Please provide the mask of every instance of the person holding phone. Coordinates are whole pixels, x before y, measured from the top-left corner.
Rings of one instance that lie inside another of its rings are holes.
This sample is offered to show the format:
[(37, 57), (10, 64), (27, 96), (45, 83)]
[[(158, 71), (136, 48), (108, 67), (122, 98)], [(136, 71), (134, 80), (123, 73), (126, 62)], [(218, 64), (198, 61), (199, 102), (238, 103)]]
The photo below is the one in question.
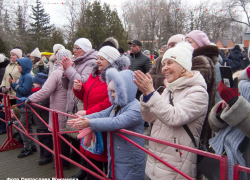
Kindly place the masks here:
[[(221, 81), (219, 85), (218, 90), (223, 101), (218, 102), (212, 109), (209, 115), (209, 123), (211, 128), (217, 133), (215, 137), (210, 140), (210, 144), (217, 154), (222, 154), (221, 150), (225, 150), (229, 158), (228, 159), (229, 169), (228, 167), (229, 174), (233, 175), (233, 168), (232, 168), (234, 164), (239, 164), (243, 166), (250, 167), (250, 115), (249, 111), (250, 107), (250, 67), (249, 67), (240, 73), (239, 77), (234, 79), (234, 83), (233, 87), (228, 87)], [(246, 179), (246, 173), (241, 175), (241, 179)], [(250, 175), (248, 173), (248, 179), (250, 179)], [(228, 177), (228, 179), (232, 179), (232, 177)], [(238, 79), (240, 80), (238, 85)]]

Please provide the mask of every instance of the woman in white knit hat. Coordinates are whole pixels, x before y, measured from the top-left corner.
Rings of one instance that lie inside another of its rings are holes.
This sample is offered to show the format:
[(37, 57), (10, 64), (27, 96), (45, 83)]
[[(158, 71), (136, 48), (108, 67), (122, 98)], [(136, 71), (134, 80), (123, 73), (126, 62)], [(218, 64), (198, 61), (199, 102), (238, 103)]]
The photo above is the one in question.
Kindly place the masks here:
[[(188, 146), (194, 148), (199, 144), (199, 139), (203, 123), (206, 115), (208, 104), (208, 95), (206, 90), (207, 86), (203, 77), (198, 71), (191, 71), (192, 63), (192, 58), (193, 48), (188, 42), (180, 42), (173, 48), (166, 51), (162, 59), (162, 72), (168, 82), (166, 88), (161, 95), (154, 89), (152, 79), (148, 73), (146, 75), (139, 71), (135, 71), (135, 79), (134, 81), (143, 94), (140, 98), (140, 107), (143, 118), (146, 122), (153, 123), (151, 134), (152, 137), (181, 145)], [(196, 179), (196, 166), (197, 156), (192, 153), (153, 142), (149, 142), (149, 150), (167, 162), (191, 177)], [(148, 156), (145, 172), (151, 180), (160, 180), (187, 179), (176, 172), (150, 156)], [(191, 132), (194, 138), (194, 143), (183, 126), (184, 124)]]
[[(74, 81), (74, 88), (73, 90), (76, 97), (82, 101), (84, 106), (82, 111), (77, 112), (77, 114), (83, 116), (102, 111), (102, 110), (106, 109), (111, 106), (108, 95), (108, 90), (106, 82), (106, 72), (110, 67), (114, 67), (120, 71), (125, 69), (129, 67), (130, 62), (127, 57), (120, 57), (120, 53), (116, 48), (109, 46), (104, 46), (99, 50), (97, 64), (93, 67), (92, 72), (88, 79), (86, 83), (82, 83), (79, 79)], [(100, 155), (94, 154), (86, 150), (81, 146), (80, 147), (81, 152), (93, 162), (98, 168), (102, 169), (107, 167), (107, 142), (106, 138), (107, 136), (106, 132), (103, 132), (104, 152)], [(78, 178), (79, 180), (83, 179), (87, 176), (87, 180), (93, 180), (98, 179), (90, 174), (88, 174), (84, 171), (82, 169), (79, 173), (71, 178)], [(91, 165), (87, 164), (88, 169), (90, 169), (97, 173), (98, 173)]]
[(32, 71), (35, 76), (38, 73), (42, 72), (45, 68), (44, 69), (44, 64), (42, 60), (41, 59), (41, 54), (38, 48), (36, 48), (31, 52), (30, 57), (31, 60), (33, 65), (32, 66)]

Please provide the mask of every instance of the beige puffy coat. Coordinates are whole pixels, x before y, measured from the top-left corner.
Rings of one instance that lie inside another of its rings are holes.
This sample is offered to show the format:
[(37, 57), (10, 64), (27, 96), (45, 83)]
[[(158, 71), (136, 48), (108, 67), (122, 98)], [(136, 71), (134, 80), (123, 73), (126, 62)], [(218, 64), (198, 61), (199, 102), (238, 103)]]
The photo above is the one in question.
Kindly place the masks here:
[[(18, 69), (18, 65), (16, 61), (16, 63), (10, 62), (10, 65), (9, 63), (5, 70), (4, 76), (1, 84), (1, 87), (10, 87), (9, 79), (10, 78), (9, 74), (11, 74), (14, 78), (17, 81), (21, 75), (21, 74)], [(9, 92), (8, 90), (7, 96), (8, 95), (16, 96), (16, 93), (11, 87)], [(10, 99), (14, 99), (12, 98), (10, 97)]]
[[(194, 136), (197, 144), (198, 144), (202, 128), (208, 107), (208, 95), (206, 89), (206, 84), (204, 78), (198, 71), (194, 71), (194, 76), (186, 79), (178, 85), (172, 94), (173, 102), (174, 106), (171, 105), (169, 99), (170, 92), (168, 86), (161, 95), (156, 91), (146, 103), (144, 103), (141, 96), (140, 106), (141, 112), (144, 120), (150, 123), (153, 123), (151, 134), (152, 137), (159, 139), (191, 147), (195, 147), (192, 141), (183, 127), (186, 123), (187, 125)], [(149, 150), (153, 153), (180, 170), (193, 178), (196, 178), (196, 165), (197, 155), (186, 151), (177, 149), (149, 141)], [(152, 180), (164, 180), (185, 179), (184, 177), (174, 171), (150, 156), (148, 156), (146, 167), (146, 173), (150, 178)]]

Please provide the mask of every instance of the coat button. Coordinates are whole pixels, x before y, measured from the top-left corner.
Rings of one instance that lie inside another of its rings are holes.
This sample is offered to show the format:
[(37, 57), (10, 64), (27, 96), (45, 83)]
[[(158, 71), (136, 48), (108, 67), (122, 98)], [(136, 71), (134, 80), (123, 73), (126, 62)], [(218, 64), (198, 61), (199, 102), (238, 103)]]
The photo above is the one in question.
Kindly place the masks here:
[(117, 147), (117, 149), (120, 149), (120, 147)]

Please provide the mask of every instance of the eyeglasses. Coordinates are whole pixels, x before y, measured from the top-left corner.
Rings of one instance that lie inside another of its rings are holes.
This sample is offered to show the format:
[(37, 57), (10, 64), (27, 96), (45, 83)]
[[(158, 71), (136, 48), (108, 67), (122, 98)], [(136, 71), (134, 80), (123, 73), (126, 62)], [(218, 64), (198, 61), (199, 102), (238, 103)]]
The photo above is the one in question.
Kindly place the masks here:
[(82, 49), (79, 47), (76, 48), (73, 48), (73, 51), (76, 50)]

